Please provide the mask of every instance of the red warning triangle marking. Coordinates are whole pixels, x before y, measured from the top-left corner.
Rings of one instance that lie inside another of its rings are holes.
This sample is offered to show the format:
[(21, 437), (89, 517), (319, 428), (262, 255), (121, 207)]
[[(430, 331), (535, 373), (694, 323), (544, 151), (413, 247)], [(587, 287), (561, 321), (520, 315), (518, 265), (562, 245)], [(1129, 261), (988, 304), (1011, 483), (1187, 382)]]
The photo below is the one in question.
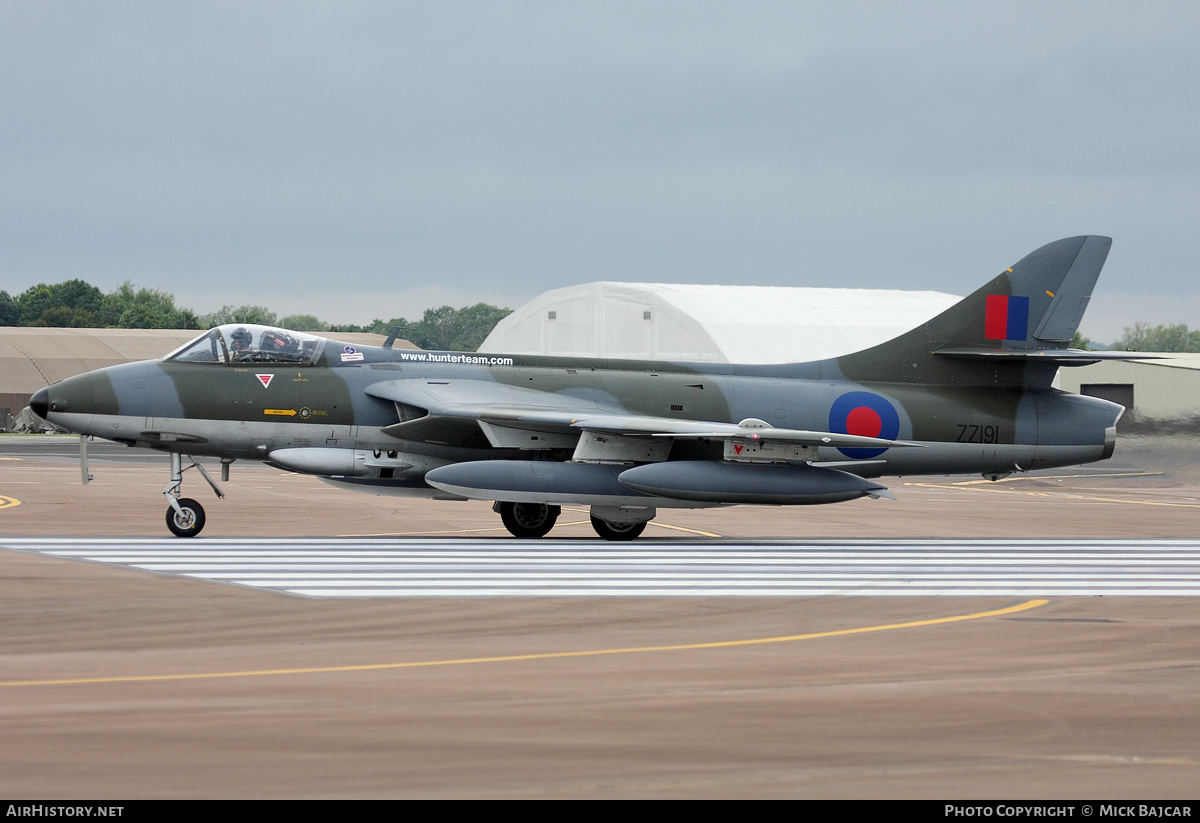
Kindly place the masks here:
[(257, 374), (255, 375), (262, 384), (264, 388), (269, 387), (270, 384), (275, 374)]
[(738, 444), (734, 445), (735, 454), (739, 455), (742, 453), (744, 446)]

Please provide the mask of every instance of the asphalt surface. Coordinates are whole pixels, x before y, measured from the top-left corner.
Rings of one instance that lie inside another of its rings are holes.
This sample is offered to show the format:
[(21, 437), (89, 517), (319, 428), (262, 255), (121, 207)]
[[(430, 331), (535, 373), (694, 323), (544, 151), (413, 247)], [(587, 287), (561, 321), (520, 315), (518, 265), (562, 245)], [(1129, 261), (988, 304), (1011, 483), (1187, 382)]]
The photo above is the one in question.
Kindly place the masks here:
[[(0, 792), (11, 797), (695, 797), (1194, 798), (1200, 789), (1200, 608), (1192, 596), (1077, 596), (1023, 589), (971, 596), (576, 596), (314, 597), (62, 555), (0, 549)], [(1166, 545), (1156, 538), (1193, 538), (1200, 509), (1199, 449), (1189, 440), (1124, 440), (1109, 463), (994, 483), (968, 478), (888, 478), (898, 501), (866, 500), (829, 506), (664, 512), (633, 549), (710, 552), (747, 541), (948, 539), (1004, 543), (1012, 538), (1128, 540), (1130, 580)], [(331, 488), (311, 478), (236, 463), (222, 502), (191, 471), (184, 493), (203, 502), (210, 516), (197, 553), (250, 538), (315, 538), (329, 546), (406, 540), (494, 552), (514, 545), (487, 504), (377, 498)], [(0, 537), (112, 537), (129, 546), (163, 542), (166, 458), (149, 452), (92, 444), (94, 483), (81, 487), (73, 439), (0, 438)], [(594, 540), (584, 512), (566, 511), (550, 538), (584, 554), (612, 548)]]

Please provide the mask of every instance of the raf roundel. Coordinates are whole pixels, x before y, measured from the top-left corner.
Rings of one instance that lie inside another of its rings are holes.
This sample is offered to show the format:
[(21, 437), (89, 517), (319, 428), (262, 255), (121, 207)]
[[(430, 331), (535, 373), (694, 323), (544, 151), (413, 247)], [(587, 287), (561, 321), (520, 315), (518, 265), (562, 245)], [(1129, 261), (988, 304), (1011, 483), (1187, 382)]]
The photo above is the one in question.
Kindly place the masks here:
[[(899, 434), (900, 420), (896, 409), (889, 401), (874, 393), (862, 391), (855, 391), (841, 395), (832, 405), (829, 416), (829, 428), (831, 432), (895, 440)], [(839, 448), (842, 454), (852, 459), (867, 459), (877, 457), (885, 452), (886, 448)]]

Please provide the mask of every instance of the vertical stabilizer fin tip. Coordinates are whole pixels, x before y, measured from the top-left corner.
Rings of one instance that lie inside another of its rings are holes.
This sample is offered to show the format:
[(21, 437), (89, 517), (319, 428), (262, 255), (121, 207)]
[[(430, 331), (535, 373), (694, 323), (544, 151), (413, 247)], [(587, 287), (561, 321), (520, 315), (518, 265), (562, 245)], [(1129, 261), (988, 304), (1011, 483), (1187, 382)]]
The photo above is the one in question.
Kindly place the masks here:
[(1090, 300), (1094, 287), (1111, 247), (1111, 238), (1098, 236), (1087, 236), (1057, 290), (1045, 289), (1052, 299), (1033, 335), (1038, 341), (1058, 341), (1067, 342), (1072, 339)]

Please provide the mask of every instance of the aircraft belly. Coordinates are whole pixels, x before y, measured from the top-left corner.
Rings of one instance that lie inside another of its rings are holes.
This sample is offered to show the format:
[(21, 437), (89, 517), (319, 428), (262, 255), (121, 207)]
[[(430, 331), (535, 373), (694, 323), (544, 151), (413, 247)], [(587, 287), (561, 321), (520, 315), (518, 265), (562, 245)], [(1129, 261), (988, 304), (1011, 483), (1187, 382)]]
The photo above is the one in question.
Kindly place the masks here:
[(1036, 456), (1026, 468), (1035, 469), (1040, 469), (1075, 466), (1107, 459), (1111, 452), (1106, 453), (1104, 444), (1094, 445), (1038, 446)]
[(367, 478), (357, 478), (318, 476), (319, 480), (329, 485), (348, 490), (382, 496), (462, 501), (468, 498), (448, 493), (425, 484), (422, 480), (389, 481)]
[(109, 429), (109, 416), (101, 416), (88, 413), (71, 413), (59, 412), (50, 414), (49, 422), (71, 432), (91, 435), (111, 439), (115, 439), (110, 435), (102, 432)]
[[(864, 461), (864, 476), (933, 474), (939, 475), (1011, 472), (1032, 469), (1037, 448), (1033, 445), (921, 442), (922, 448), (888, 450), (882, 465)], [(860, 474), (853, 465), (838, 465), (845, 471)]]

